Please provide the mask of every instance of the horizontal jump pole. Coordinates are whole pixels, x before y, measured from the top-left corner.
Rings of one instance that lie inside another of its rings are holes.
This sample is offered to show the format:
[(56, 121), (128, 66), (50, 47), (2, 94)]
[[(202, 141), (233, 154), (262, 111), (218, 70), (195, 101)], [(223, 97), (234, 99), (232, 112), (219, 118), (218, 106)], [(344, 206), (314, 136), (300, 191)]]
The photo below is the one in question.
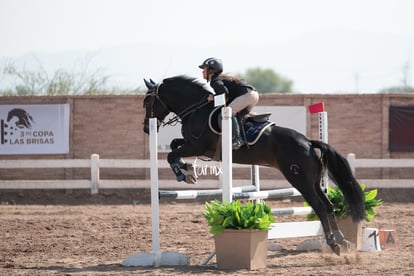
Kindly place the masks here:
[(275, 208), (271, 210), (271, 214), (275, 216), (292, 215), (306, 215), (314, 213), (312, 208), (310, 207), (290, 207), (286, 208)]
[(299, 237), (310, 237), (319, 236), (323, 235), (323, 229), (320, 221), (307, 221), (303, 222), (291, 222), (273, 223), (268, 233), (268, 239), (294, 238)]
[[(222, 195), (222, 189), (217, 189), (211, 190), (192, 190), (170, 191), (159, 191), (159, 196), (162, 197), (172, 198), (179, 199), (194, 199), (200, 197), (207, 196), (211, 196)], [(236, 192), (240, 193), (254, 191), (257, 189), (254, 185), (250, 185), (248, 186), (234, 187), (232, 188), (232, 192)]]
[(257, 199), (264, 199), (279, 198), (293, 196), (301, 196), (301, 194), (294, 188), (284, 188), (286, 189), (270, 190), (266, 191), (248, 192), (239, 192), (233, 193), (233, 199), (246, 199), (250, 200)]

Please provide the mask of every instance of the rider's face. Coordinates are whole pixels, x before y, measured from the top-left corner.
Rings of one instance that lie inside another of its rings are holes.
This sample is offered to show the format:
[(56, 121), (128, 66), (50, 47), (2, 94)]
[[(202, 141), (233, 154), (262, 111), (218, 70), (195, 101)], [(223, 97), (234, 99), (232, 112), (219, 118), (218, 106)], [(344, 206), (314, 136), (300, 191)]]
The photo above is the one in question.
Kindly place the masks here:
[(208, 71), (206, 66), (204, 67), (203, 68), (203, 72), (202, 70), (203, 77), (205, 80), (209, 80), (209, 76), (207, 71)]

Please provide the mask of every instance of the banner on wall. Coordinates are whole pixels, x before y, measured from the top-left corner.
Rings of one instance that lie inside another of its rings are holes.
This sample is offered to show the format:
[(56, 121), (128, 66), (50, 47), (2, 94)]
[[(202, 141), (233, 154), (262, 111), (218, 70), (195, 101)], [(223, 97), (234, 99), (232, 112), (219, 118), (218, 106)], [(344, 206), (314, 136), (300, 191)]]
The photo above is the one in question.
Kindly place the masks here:
[(389, 147), (390, 151), (399, 152), (414, 152), (414, 106), (389, 106)]
[(0, 105), (0, 120), (1, 124), (0, 135), (0, 155), (44, 154), (65, 154), (69, 153), (69, 126), (70, 108), (69, 104), (33, 104), (29, 105)]

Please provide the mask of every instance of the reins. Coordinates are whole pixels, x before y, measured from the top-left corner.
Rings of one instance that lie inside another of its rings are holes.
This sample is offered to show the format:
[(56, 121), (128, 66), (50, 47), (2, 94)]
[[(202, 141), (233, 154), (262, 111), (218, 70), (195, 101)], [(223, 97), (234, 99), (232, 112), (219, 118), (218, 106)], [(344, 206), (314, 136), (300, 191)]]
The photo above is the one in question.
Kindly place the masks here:
[(210, 102), (205, 99), (202, 99), (201, 101), (194, 104), (185, 109), (181, 112), (178, 114), (174, 115), (171, 119), (164, 123), (163, 121), (162, 126), (171, 125), (178, 123), (182, 121), (182, 119), (191, 114), (197, 110), (205, 106)]

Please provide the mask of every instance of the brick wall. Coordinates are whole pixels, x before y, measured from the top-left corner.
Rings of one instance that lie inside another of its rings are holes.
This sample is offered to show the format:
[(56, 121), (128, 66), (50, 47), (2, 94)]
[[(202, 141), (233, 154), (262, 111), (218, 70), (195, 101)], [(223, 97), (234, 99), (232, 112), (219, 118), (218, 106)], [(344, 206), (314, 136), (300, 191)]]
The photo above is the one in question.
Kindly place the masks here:
[[(143, 159), (149, 159), (148, 144), (148, 138), (142, 130), (144, 111), (142, 107), (143, 95), (117, 96), (65, 96), (43, 97), (0, 97), (0, 104), (22, 104), (69, 103), (71, 107), (70, 134), (70, 153), (66, 155), (58, 155), (0, 156), (1, 159), (66, 158), (89, 158), (92, 153), (98, 153), (101, 158)], [(355, 153), (358, 158), (414, 158), (414, 152), (388, 152), (388, 109), (391, 104), (398, 105), (414, 105), (414, 94), (375, 94), (353, 95), (299, 94), (290, 95), (276, 94), (261, 95), (259, 105), (302, 105), (307, 106), (313, 103), (323, 101), (328, 112), (329, 130), (329, 143), (344, 155), (351, 152)], [(78, 169), (44, 170), (40, 171), (26, 170), (22, 171), (0, 169), (0, 178), (5, 179), (44, 179), (51, 178), (72, 179), (88, 177), (90, 171)], [(148, 178), (148, 170), (138, 168), (133, 170), (107, 169), (101, 172), (102, 178)], [(379, 169), (375, 170), (358, 171), (359, 177), (392, 177), (397, 178), (412, 177), (412, 172), (408, 170), (399, 170)], [(317, 115), (307, 114), (307, 135), (312, 139), (318, 139), (318, 128)], [(268, 177), (282, 177), (277, 173), (269, 173)], [(173, 176), (168, 171), (165, 175)]]

